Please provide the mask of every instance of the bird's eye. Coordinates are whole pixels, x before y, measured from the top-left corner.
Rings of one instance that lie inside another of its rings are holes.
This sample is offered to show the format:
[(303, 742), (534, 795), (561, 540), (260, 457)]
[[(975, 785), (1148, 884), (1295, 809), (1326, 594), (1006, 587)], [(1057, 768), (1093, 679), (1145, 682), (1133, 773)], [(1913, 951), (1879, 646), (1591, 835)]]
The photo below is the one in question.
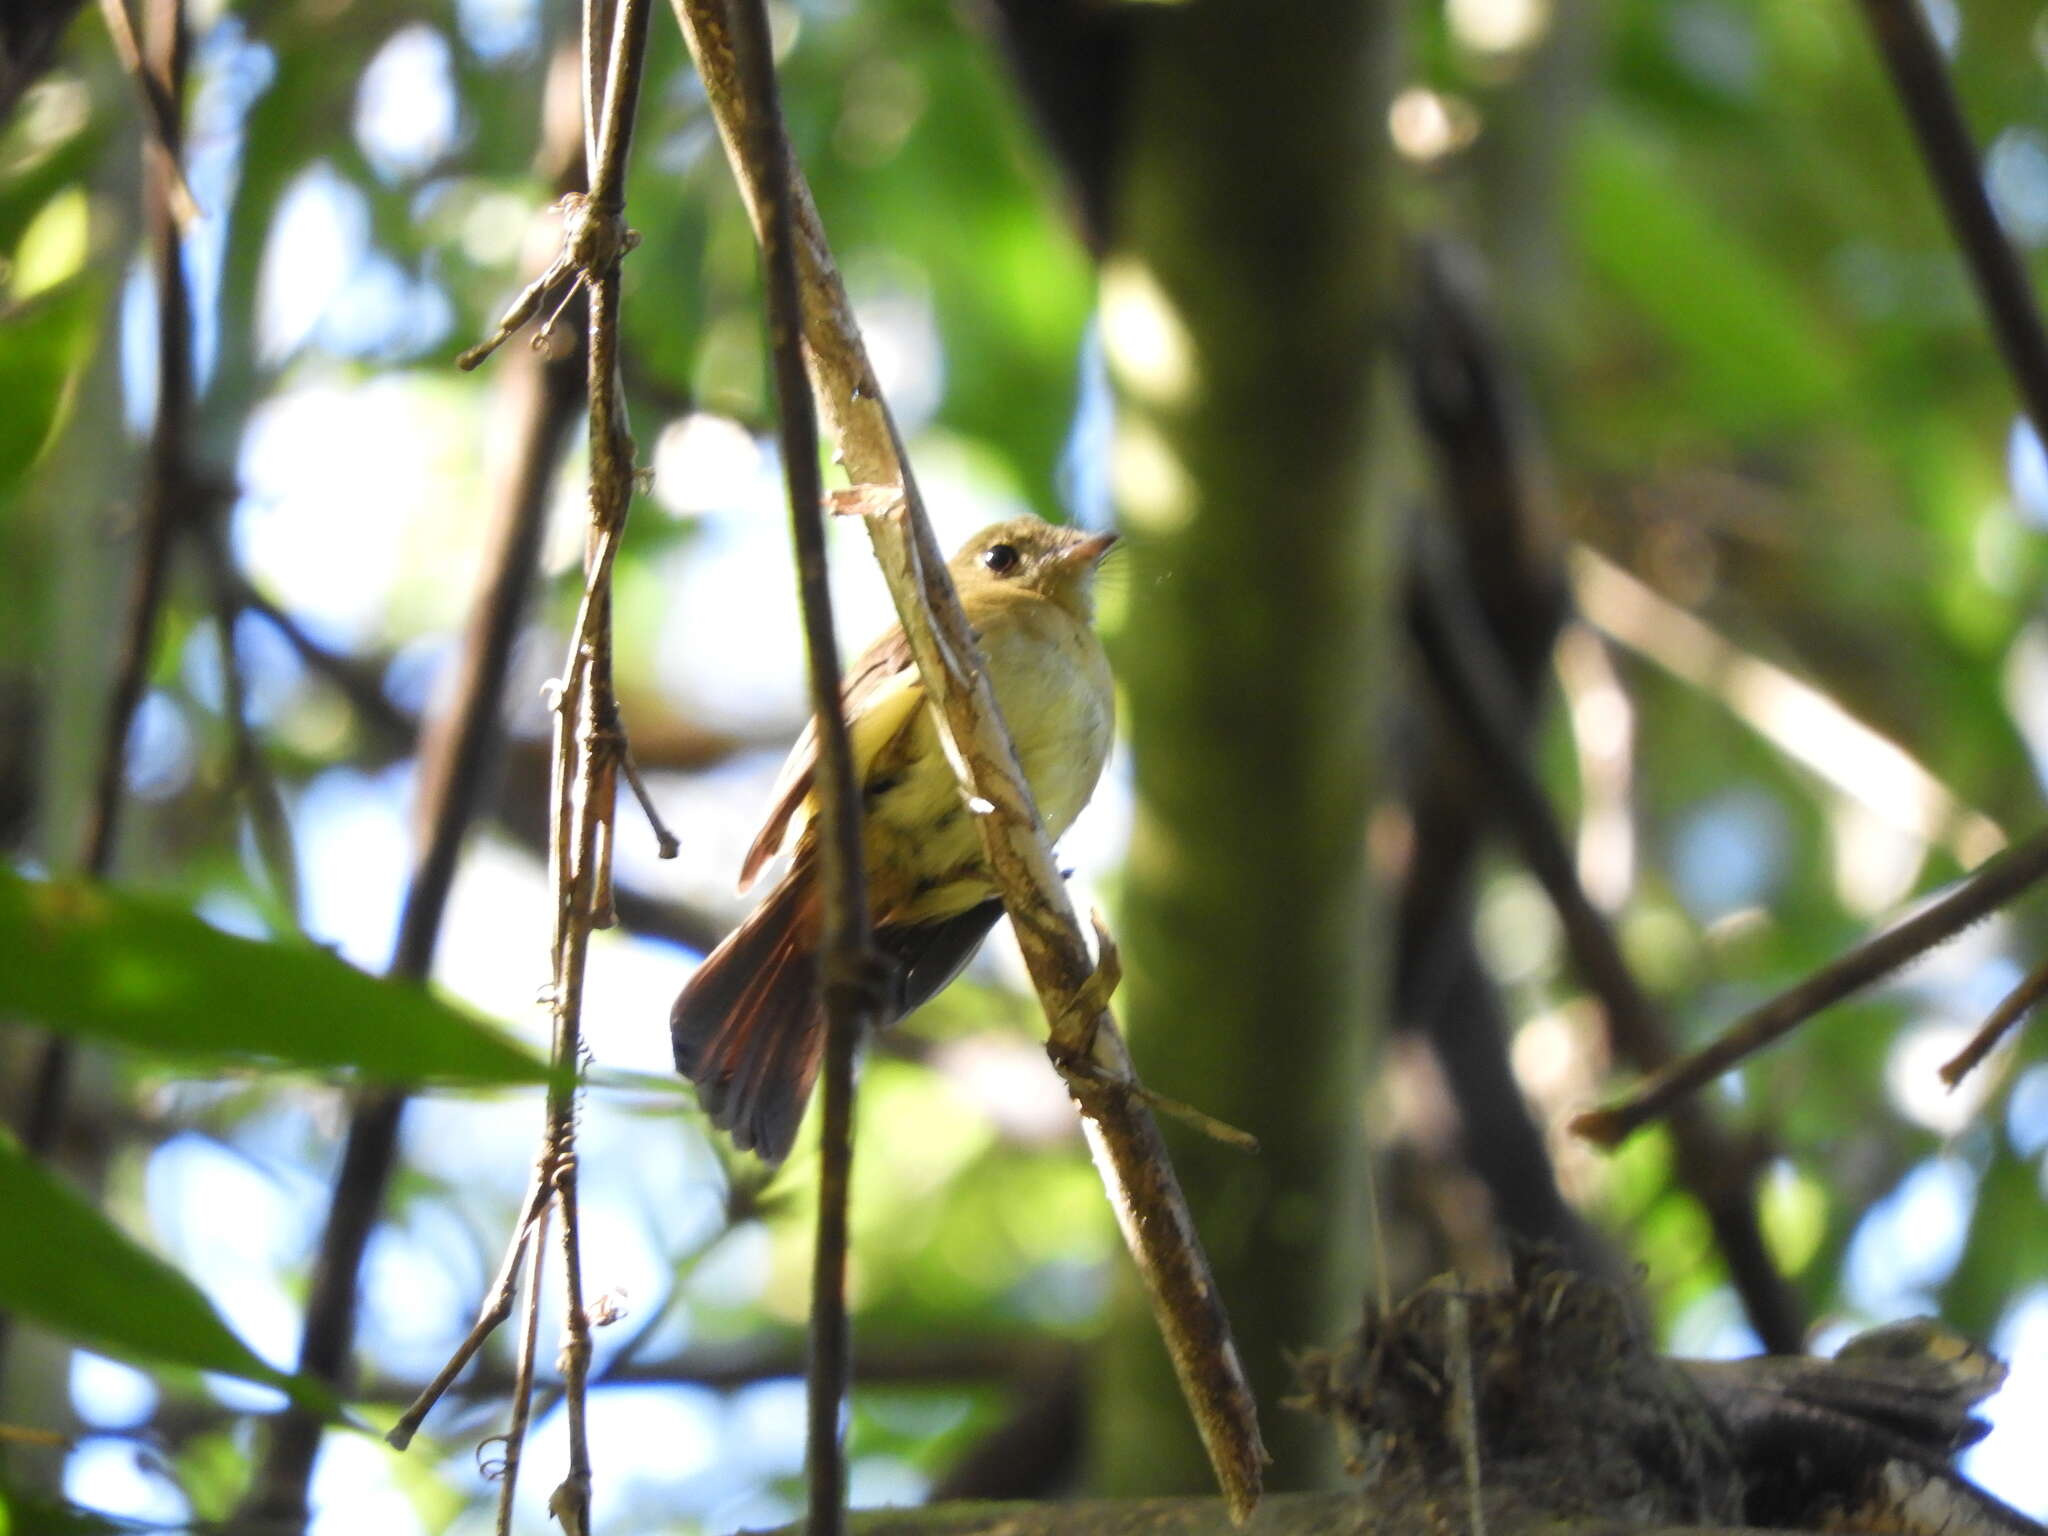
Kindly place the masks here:
[(1005, 543), (999, 543), (989, 548), (981, 557), (981, 562), (987, 570), (999, 577), (1006, 576), (1015, 572), (1021, 563), (1021, 557), (1015, 546)]

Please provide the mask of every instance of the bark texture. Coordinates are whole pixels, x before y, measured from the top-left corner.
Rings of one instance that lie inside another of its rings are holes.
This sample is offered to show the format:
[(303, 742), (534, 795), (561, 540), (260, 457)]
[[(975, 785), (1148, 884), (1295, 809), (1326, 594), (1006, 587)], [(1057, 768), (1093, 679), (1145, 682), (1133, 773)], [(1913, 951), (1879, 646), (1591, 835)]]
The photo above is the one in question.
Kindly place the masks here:
[[(1121, 917), (1130, 1033), (1146, 1081), (1258, 1136), (1256, 1157), (1180, 1134), (1174, 1148), (1265, 1416), (1277, 1488), (1311, 1486), (1330, 1468), (1326, 1434), (1276, 1406), (1288, 1388), (1284, 1351), (1333, 1335), (1354, 1313), (1364, 1279), (1368, 1224), (1363, 1186), (1367, 1042), (1379, 1033), (1382, 993), (1365, 859), (1366, 825), (1378, 778), (1380, 688), (1387, 669), (1385, 498), (1373, 494), (1383, 442), (1373, 423), (1391, 269), (1383, 141), (1393, 11), (1339, 3), (1213, 3), (1148, 10), (1130, 31), (1124, 121), (1102, 280), (1102, 341), (1119, 397), (1113, 486), (1131, 546), (1128, 610), (1117, 641), (1140, 798)], [(1096, 1487), (1116, 1495), (1200, 1489), (1208, 1476), (1156, 1344), (1134, 1316), (1114, 1331), (1095, 1397)]]

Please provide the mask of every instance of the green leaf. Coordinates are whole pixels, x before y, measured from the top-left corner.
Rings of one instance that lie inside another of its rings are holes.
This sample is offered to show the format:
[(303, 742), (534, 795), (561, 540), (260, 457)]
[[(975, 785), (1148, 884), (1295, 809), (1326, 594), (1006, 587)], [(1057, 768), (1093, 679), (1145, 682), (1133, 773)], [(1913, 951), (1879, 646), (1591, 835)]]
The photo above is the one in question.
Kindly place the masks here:
[(1573, 218), (1590, 264), (1616, 297), (1637, 313), (1685, 371), (1692, 406), (1732, 433), (1792, 430), (1838, 408), (1850, 382), (1842, 343), (1783, 269), (1691, 186), (1677, 156), (1662, 152), (1637, 126), (1602, 118), (1588, 126), (1575, 165)]
[(0, 870), (0, 1013), (27, 1018), (58, 1032), (122, 1044), (189, 1061), (260, 1060), (304, 1069), (356, 1068), (373, 1079), (399, 1083), (512, 1084), (545, 1081), (548, 1069), (525, 1048), (418, 987), (371, 977), (312, 945), (262, 942), (227, 935), (176, 906), (78, 880), (30, 880)]
[(264, 1363), (228, 1326), (191, 1280), (127, 1236), (77, 1193), (37, 1164), (12, 1136), (0, 1130), (0, 1298), (0, 1309), (25, 1317), (103, 1354), (221, 1373), (278, 1388), (313, 1407), (329, 1408), (323, 1389)]
[(0, 1477), (0, 1536), (121, 1536), (158, 1529), (133, 1520), (112, 1516), (56, 1497), (21, 1490)]
[(128, 1521), (118, 1521), (106, 1515), (64, 1502), (22, 1494), (0, 1488), (0, 1536), (110, 1536), (141, 1531), (147, 1528)]
[(0, 385), (11, 405), (0, 417), (0, 495), (10, 495), (33, 468), (65, 419), (73, 397), (75, 380), (90, 357), (98, 334), (106, 297), (101, 282), (90, 276), (67, 282), (22, 307), (5, 321), (5, 346), (0, 348)]

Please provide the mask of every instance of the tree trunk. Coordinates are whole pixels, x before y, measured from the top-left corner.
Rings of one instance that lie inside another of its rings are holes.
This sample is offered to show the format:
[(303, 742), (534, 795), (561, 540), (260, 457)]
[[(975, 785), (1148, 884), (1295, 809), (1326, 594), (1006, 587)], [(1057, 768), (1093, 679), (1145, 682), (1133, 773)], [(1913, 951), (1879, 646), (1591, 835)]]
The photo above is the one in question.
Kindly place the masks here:
[[(1132, 549), (1128, 612), (1115, 637), (1136, 766), (1138, 805), (1120, 927), (1128, 978), (1121, 999), (1146, 1081), (1258, 1136), (1256, 1157), (1182, 1134), (1174, 1150), (1259, 1397), (1279, 1488), (1321, 1482), (1329, 1466), (1328, 1433), (1277, 1407), (1291, 1385), (1283, 1352), (1337, 1335), (1354, 1317), (1365, 1274), (1368, 1222), (1363, 1187), (1368, 1046), (1382, 1027), (1384, 985), (1366, 866), (1366, 823), (1380, 773), (1377, 720), (1389, 661), (1387, 504), (1373, 493), (1386, 438), (1374, 425), (1392, 265), (1383, 143), (1394, 10), (1348, 3), (1209, 3), (1146, 10), (1131, 29), (1124, 125), (1103, 264), (1102, 339), (1119, 396), (1113, 486)], [(1156, 1340), (1134, 1303), (1113, 1336), (1095, 1396), (1097, 1487), (1116, 1494), (1203, 1490), (1210, 1478)]]

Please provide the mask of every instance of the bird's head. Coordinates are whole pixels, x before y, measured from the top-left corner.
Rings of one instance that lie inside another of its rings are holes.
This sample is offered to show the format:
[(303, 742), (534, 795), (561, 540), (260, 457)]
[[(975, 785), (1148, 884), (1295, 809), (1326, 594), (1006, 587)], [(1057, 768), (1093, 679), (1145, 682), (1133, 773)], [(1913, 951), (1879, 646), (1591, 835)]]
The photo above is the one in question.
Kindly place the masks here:
[(1049, 598), (1085, 620), (1093, 618), (1093, 587), (1098, 568), (1118, 537), (1114, 532), (1090, 533), (1082, 529), (1051, 524), (1030, 515), (992, 525), (972, 537), (951, 560), (950, 569), (962, 593), (1008, 586)]

